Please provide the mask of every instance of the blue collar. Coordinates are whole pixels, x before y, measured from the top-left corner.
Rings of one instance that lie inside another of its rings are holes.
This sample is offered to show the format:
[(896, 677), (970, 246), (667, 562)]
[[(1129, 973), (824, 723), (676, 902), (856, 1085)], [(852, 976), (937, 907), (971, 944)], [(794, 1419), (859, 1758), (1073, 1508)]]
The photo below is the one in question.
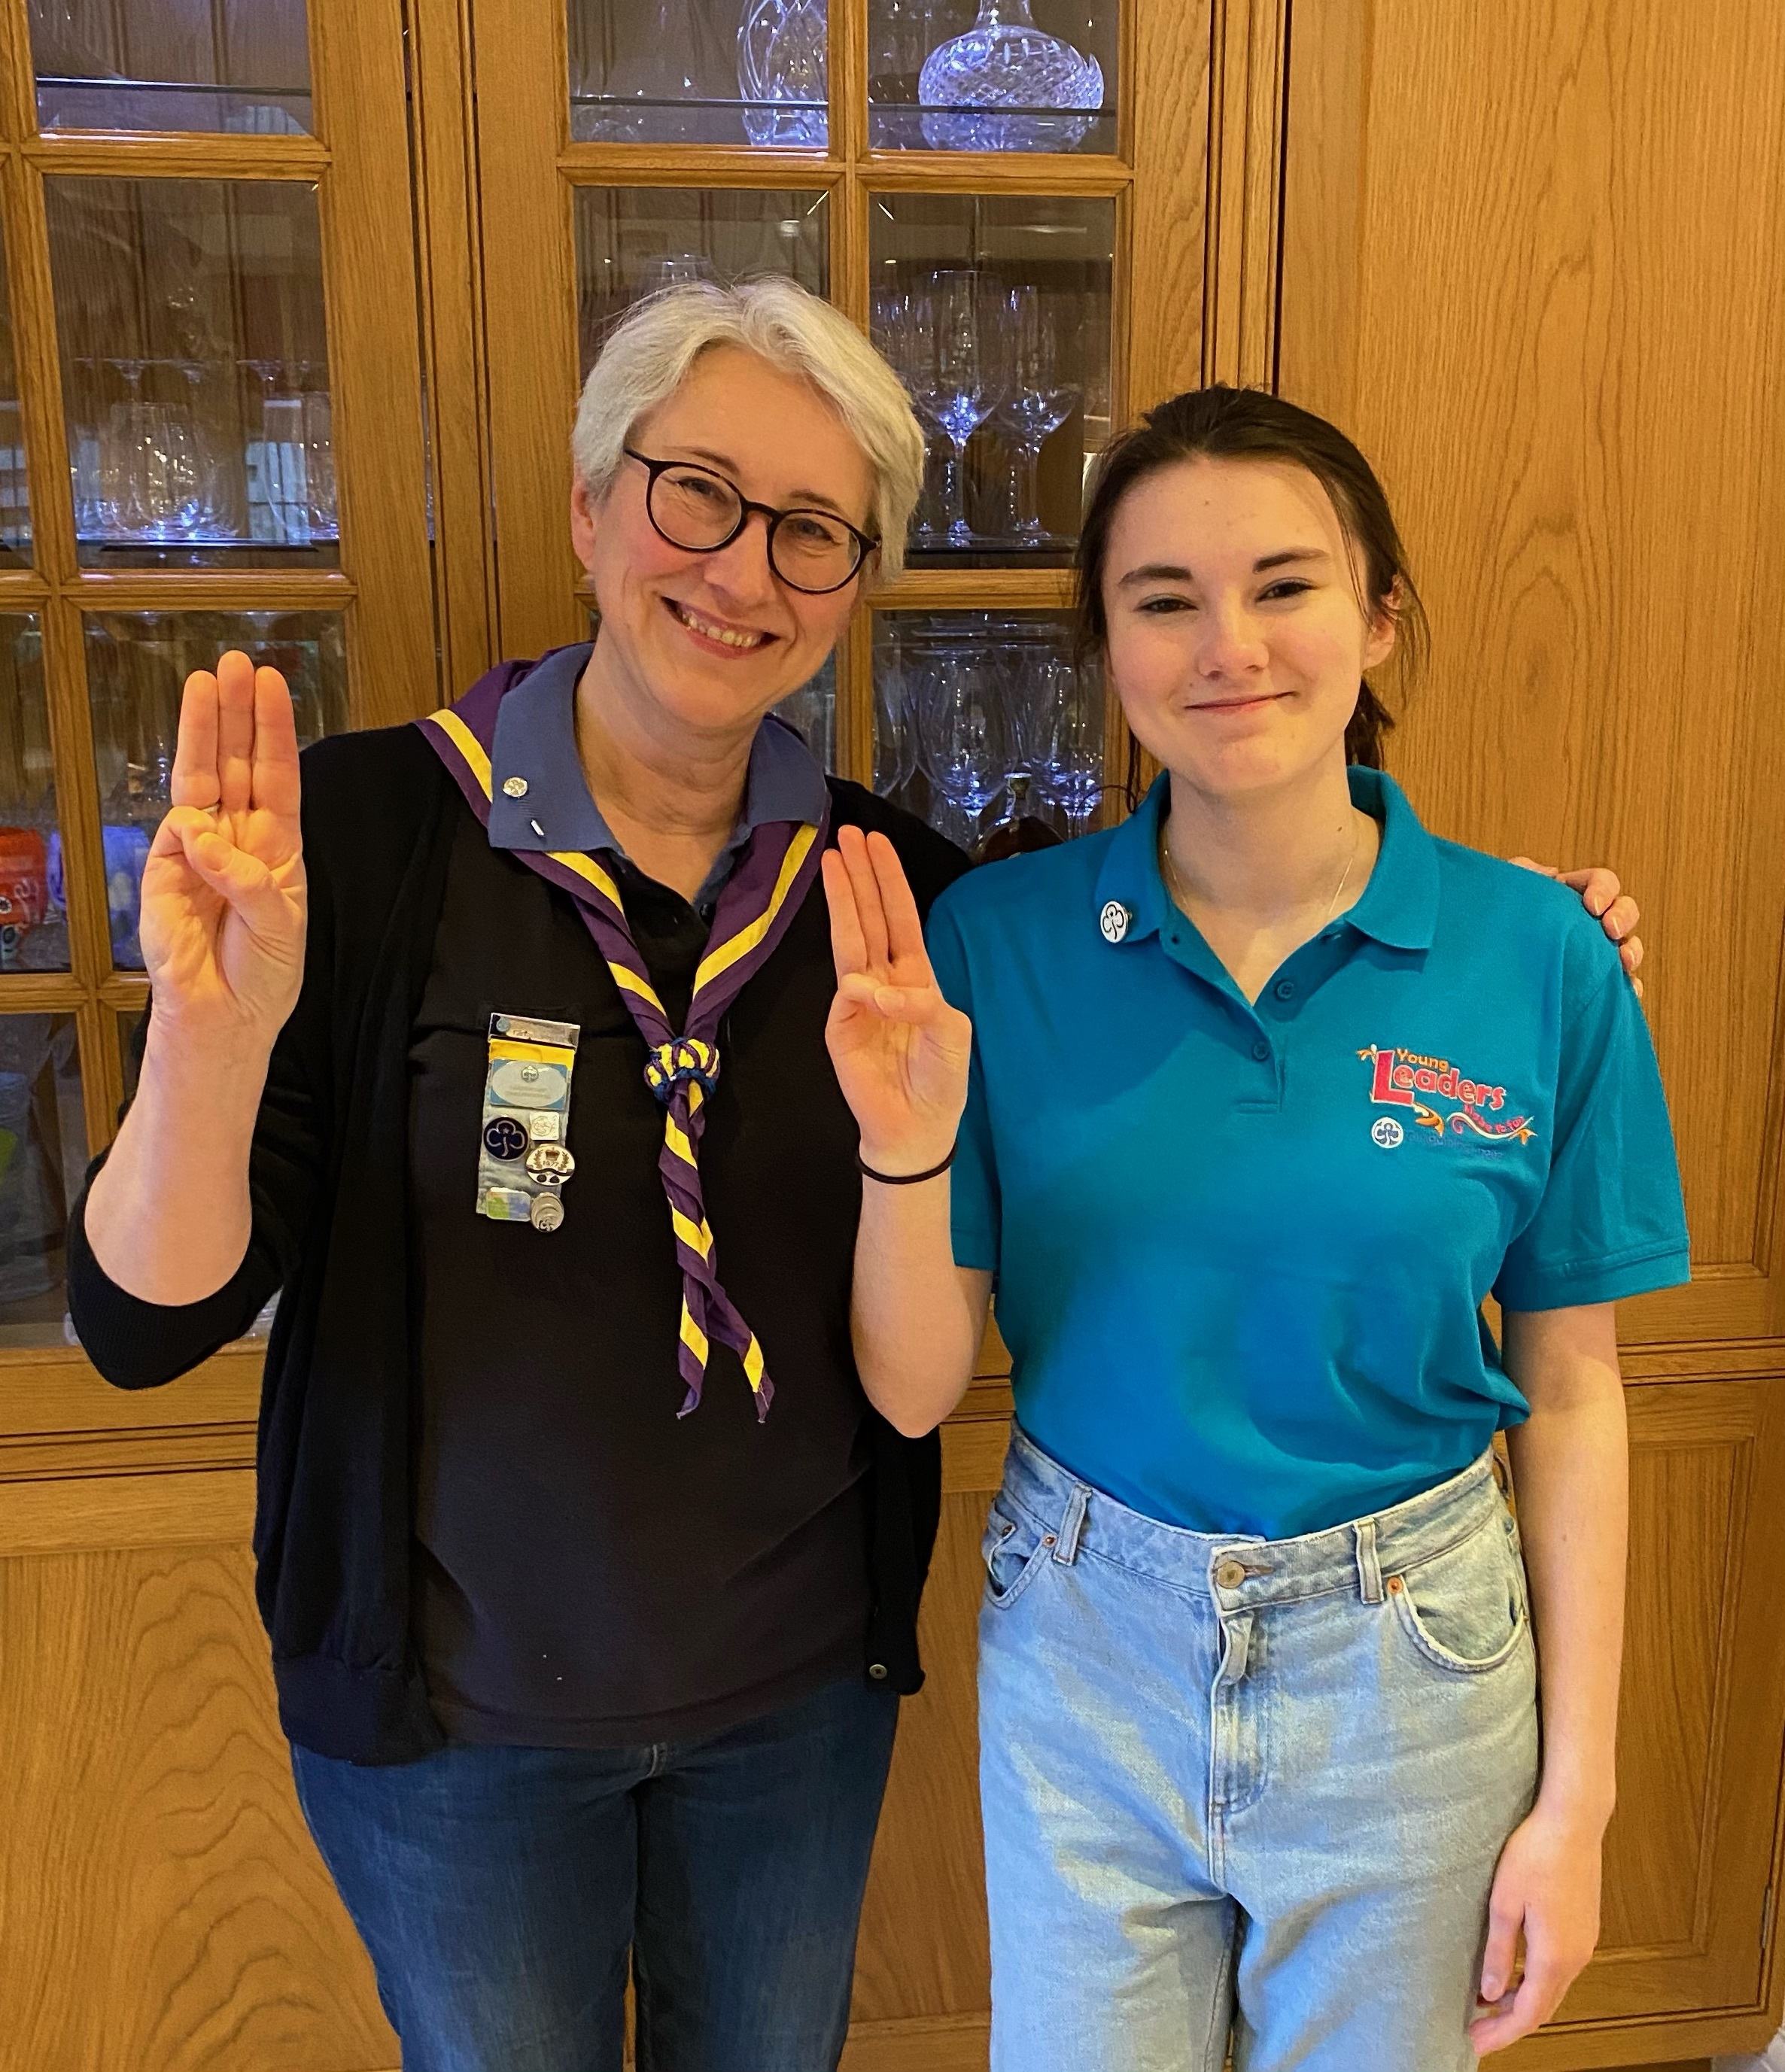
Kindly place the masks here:
[[(493, 847), (522, 851), (625, 853), (589, 790), (577, 750), (574, 721), (574, 689), (592, 651), (592, 643), (582, 643), (552, 652), (507, 693), (498, 708), (491, 751), (491, 796), (487, 837)], [(829, 799), (824, 771), (798, 734), (771, 714), (761, 722), (751, 746), (742, 816), (695, 902), (697, 907), (716, 895), (750, 835), (759, 824), (782, 820), (816, 824)], [(519, 780), (525, 788), (518, 798), (505, 790), (509, 780)]]
[[(1380, 820), (1384, 832), (1377, 861), (1361, 899), (1339, 919), (1351, 928), (1390, 948), (1417, 951), (1432, 947), (1440, 891), (1436, 846), (1400, 788), (1387, 774), (1352, 765), (1347, 773), (1352, 802)], [(1092, 921), (1108, 940), (1127, 944), (1158, 933), (1170, 906), (1158, 866), (1158, 845), (1161, 820), (1169, 794), (1169, 774), (1161, 774), (1137, 810), (1113, 832), (1096, 881)]]

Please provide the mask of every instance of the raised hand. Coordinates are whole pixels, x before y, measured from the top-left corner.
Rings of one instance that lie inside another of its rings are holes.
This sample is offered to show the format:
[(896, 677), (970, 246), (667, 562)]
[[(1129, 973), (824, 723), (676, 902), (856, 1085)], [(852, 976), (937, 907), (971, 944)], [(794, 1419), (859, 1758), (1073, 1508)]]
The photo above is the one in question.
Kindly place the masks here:
[(300, 768), (291, 701), (283, 676), (234, 650), (221, 656), (216, 675), (195, 671), (184, 684), (172, 782), (173, 807), (158, 828), (143, 873), (139, 932), (161, 1036), (197, 1048), (268, 1051), (298, 998), (303, 961), (308, 900), (299, 827)]
[(838, 847), (822, 858), (838, 988), (827, 1023), (826, 1042), (844, 1094), (862, 1131), (862, 1157), (877, 1170), (895, 1174), (926, 1170), (946, 1157), (954, 1142), (966, 1096), (972, 1042), (972, 1023), (944, 1000), (928, 963), (917, 907), (892, 845), (885, 836), (845, 825), (838, 830)]

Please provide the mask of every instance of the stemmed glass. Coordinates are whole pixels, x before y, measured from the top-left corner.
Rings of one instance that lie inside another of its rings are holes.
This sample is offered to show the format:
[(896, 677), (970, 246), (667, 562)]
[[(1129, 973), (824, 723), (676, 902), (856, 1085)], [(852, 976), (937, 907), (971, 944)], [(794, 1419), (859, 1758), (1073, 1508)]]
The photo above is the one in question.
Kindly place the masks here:
[(895, 638), (877, 643), (874, 670), (874, 751), (873, 789), (886, 798), (896, 796), (915, 775), (918, 756), (918, 726), (911, 707), (907, 670)]
[(1040, 451), (1047, 439), (1064, 422), (1079, 399), (1078, 386), (1063, 379), (1059, 304), (1032, 284), (1014, 286), (1001, 295), (993, 342), (999, 396), (993, 421), (1006, 435), (1013, 452), (1010, 482), (1014, 537), (1025, 543), (1046, 542), (1053, 537), (1039, 515), (1037, 479)]
[[(924, 327), (927, 314), (921, 295), (903, 289), (890, 278), (874, 290), (870, 326), (873, 341), (903, 385), (925, 434), (927, 457), (932, 450), (930, 436), (942, 430), (929, 405), (933, 387), (928, 372), (934, 362), (933, 343)], [(927, 480), (914, 518), (913, 535), (920, 542), (932, 545), (943, 538), (943, 528), (936, 521), (936, 508)]]
[(1006, 781), (1009, 757), (998, 668), (989, 654), (971, 650), (949, 648), (939, 651), (923, 675), (921, 696), (922, 749), (927, 773), (951, 814), (952, 830), (964, 846), (971, 841), (978, 817)]
[(1036, 656), (1030, 664), (1039, 722), (1037, 760), (1039, 781), (1044, 795), (1065, 813), (1072, 836), (1082, 834), (1104, 791), (1104, 714), (1100, 685), (1089, 672), (1082, 672), (1059, 649)]
[(972, 546), (975, 537), (964, 514), (964, 453), (972, 435), (991, 413), (996, 397), (989, 390), (982, 368), (977, 319), (977, 275), (970, 269), (943, 269), (932, 273), (917, 299), (916, 342), (927, 341), (927, 347), (915, 371), (922, 407), (943, 432), (951, 450), (944, 472), (943, 499), (948, 544), (959, 547)]

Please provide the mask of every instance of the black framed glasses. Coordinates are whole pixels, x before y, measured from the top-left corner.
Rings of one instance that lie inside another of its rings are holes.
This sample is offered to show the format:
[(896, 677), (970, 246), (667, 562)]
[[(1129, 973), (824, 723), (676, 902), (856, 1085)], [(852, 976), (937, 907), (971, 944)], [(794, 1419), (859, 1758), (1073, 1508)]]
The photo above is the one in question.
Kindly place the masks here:
[(832, 512), (804, 508), (780, 509), (746, 499), (734, 483), (711, 470), (693, 463), (655, 458), (627, 446), (622, 450), (648, 469), (647, 512), (654, 528), (667, 542), (687, 552), (718, 552), (740, 536), (753, 512), (766, 517), (767, 557), (775, 574), (791, 588), (809, 594), (827, 594), (846, 586), (880, 542)]

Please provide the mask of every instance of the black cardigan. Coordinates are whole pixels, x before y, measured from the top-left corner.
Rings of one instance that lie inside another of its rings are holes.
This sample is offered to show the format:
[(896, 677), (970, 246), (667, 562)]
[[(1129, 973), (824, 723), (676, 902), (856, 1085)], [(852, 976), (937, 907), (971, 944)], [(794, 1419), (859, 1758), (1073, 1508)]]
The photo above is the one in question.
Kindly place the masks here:
[[(101, 1374), (121, 1388), (150, 1387), (171, 1380), (244, 1332), (272, 1293), (282, 1291), (267, 1352), (260, 1418), (255, 1551), (257, 1601), (271, 1642), (282, 1724), (289, 1737), (323, 1754), (368, 1763), (412, 1761), (442, 1745), (409, 1631), (413, 1434), (418, 1430), (408, 1202), (410, 1033), (430, 966), (457, 814), (467, 810), (445, 768), (417, 728), (406, 726), (328, 738), (303, 753), (302, 827), (310, 885), (309, 926), (301, 997), (274, 1046), (249, 1161), (253, 1230), (243, 1264), (222, 1290), (189, 1306), (137, 1301), (103, 1274), (84, 1237), (83, 1194), (69, 1221), (68, 1293), (76, 1331)], [(898, 1692), (921, 1687), (915, 1617), (938, 1524), (940, 1440), (907, 1441), (875, 1416), (870, 1573), (874, 1597), (866, 1657)], [(898, 841), (922, 904), (965, 866), (965, 859), (919, 823), (858, 785), (832, 779), (833, 820), (884, 831)]]

